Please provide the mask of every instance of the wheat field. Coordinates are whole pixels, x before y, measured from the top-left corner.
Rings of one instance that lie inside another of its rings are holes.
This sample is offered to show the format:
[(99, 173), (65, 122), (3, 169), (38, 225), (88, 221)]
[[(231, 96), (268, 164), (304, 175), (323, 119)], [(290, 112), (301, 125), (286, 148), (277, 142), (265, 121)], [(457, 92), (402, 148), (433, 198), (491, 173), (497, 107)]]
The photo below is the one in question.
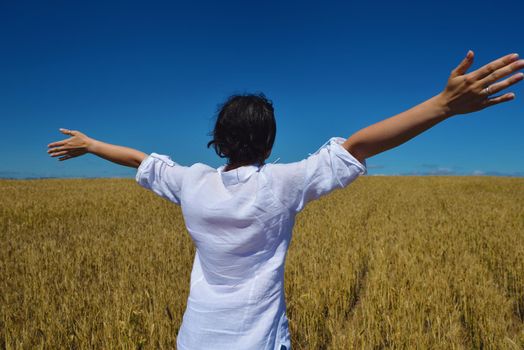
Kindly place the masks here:
[[(286, 263), (285, 290), (293, 349), (524, 349), (524, 179), (487, 177), (377, 177), (363, 176), (349, 186), (311, 203), (297, 218)], [(194, 248), (185, 228), (180, 208), (138, 186), (132, 179), (47, 179), (43, 180), (0, 180), (0, 349), (174, 349), (187, 298)]]

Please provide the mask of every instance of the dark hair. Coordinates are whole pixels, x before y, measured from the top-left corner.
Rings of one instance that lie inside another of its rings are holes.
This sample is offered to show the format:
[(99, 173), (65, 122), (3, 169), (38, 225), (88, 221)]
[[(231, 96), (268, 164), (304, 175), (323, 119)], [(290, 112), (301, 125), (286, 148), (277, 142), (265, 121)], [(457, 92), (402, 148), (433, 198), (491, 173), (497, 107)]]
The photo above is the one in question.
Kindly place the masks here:
[(245, 165), (255, 163), (263, 164), (269, 151), (273, 148), (276, 132), (276, 125), (273, 106), (271, 101), (267, 99), (263, 93), (256, 94), (236, 94), (229, 97), (226, 102), (218, 106), (215, 127), (211, 134), (213, 138), (207, 145), (208, 149), (212, 145), (217, 155), (223, 158), (228, 158), (228, 164), (240, 164)]

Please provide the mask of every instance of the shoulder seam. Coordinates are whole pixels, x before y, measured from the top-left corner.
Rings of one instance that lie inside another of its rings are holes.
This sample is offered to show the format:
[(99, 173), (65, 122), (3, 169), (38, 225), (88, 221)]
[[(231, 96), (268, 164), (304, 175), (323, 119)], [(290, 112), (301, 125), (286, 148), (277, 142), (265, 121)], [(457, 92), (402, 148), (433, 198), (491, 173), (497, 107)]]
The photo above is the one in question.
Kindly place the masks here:
[[(269, 189), (269, 193), (270, 191), (272, 197), (290, 214), (292, 215), (296, 213), (295, 212), (292, 208), (287, 207), (274, 193), (270, 183)], [(268, 165), (266, 165), (258, 172), (267, 178), (265, 179), (269, 179), (270, 177), (263, 171), (266, 167)], [(273, 180), (271, 179), (267, 182), (271, 181), (272, 182)]]

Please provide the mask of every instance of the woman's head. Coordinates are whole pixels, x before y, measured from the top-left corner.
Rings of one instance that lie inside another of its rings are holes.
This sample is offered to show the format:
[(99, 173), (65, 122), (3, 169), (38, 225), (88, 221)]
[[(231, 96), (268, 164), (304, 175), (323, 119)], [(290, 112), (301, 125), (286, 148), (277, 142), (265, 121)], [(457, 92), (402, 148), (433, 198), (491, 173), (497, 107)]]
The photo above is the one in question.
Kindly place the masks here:
[(217, 111), (216, 122), (212, 135), (213, 139), (207, 144), (207, 147), (213, 146), (217, 154), (222, 158), (227, 158), (229, 164), (239, 164), (244, 165), (256, 163), (263, 163), (266, 158), (269, 157), (275, 139), (276, 131), (276, 125), (272, 103), (262, 92), (258, 94), (252, 94), (232, 95), (224, 103), (220, 105)]

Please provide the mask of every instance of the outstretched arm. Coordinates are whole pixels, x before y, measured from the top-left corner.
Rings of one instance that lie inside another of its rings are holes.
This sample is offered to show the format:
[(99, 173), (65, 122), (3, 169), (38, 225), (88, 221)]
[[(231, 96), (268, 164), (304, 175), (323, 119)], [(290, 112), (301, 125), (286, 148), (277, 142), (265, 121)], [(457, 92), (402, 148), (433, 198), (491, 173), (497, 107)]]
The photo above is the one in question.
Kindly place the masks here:
[(127, 147), (109, 144), (93, 139), (78, 131), (74, 131), (66, 129), (59, 129), (63, 134), (70, 135), (71, 138), (51, 143), (48, 145), (50, 157), (60, 157), (59, 160), (61, 161), (76, 157), (87, 153), (91, 153), (105, 159), (118, 164), (131, 167), (138, 168), (141, 163), (148, 155), (140, 151)]
[(400, 145), (440, 122), (454, 115), (474, 112), (496, 104), (512, 100), (516, 96), (512, 93), (507, 93), (489, 99), (489, 95), (496, 93), (522, 80), (524, 76), (522, 73), (515, 74), (504, 80), (496, 83), (496, 81), (524, 68), (524, 60), (518, 60), (518, 55), (513, 54), (502, 57), (468, 74), (466, 72), (473, 62), (474, 53), (470, 50), (466, 57), (451, 73), (445, 89), (441, 93), (406, 111), (360, 130), (351, 136), (343, 143), (343, 147), (360, 161)]

